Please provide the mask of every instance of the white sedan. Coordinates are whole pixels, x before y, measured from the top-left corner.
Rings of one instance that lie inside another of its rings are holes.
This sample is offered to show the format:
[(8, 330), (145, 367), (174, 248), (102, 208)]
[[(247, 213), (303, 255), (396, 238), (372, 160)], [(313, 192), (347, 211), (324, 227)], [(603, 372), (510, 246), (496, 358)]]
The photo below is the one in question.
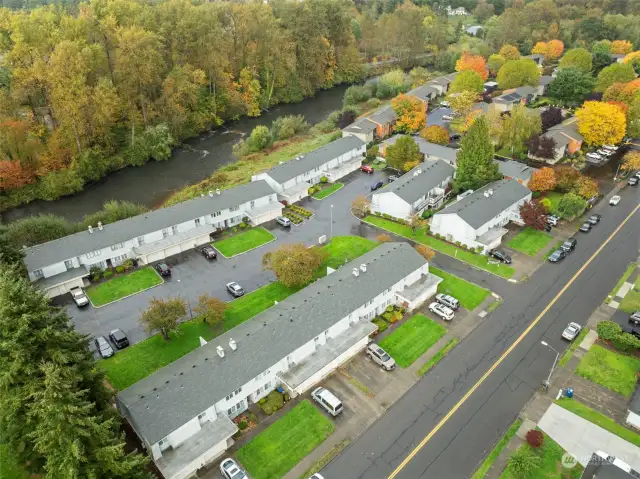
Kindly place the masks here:
[(454, 312), (448, 307), (443, 305), (436, 302), (434, 302), (429, 305), (429, 310), (440, 317), (446, 321), (451, 321), (454, 316)]
[(247, 477), (245, 473), (237, 464), (233, 459), (227, 458), (221, 462), (220, 466), (220, 470), (224, 477), (228, 479), (246, 479)]
[(580, 325), (574, 322), (571, 322), (565, 329), (562, 334), (562, 338), (567, 340), (572, 341), (577, 337), (580, 332), (582, 328)]
[(614, 206), (618, 205), (621, 200), (621, 198), (619, 195), (615, 195), (610, 198), (609, 203), (610, 205)]

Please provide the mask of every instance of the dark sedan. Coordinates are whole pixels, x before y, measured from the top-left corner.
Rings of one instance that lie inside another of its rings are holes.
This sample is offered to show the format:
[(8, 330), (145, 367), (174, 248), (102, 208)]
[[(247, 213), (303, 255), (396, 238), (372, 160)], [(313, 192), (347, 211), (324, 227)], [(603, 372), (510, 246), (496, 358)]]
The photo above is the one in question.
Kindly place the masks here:
[(166, 263), (159, 263), (155, 265), (155, 267), (156, 271), (162, 276), (171, 276), (171, 271), (169, 267)]
[(494, 249), (489, 251), (489, 255), (494, 258), (506, 264), (511, 264), (512, 260), (510, 256), (508, 256), (504, 251)]
[(206, 245), (200, 250), (204, 257), (208, 259), (216, 259), (217, 257), (217, 253), (214, 248), (210, 245)]
[(599, 214), (592, 214), (586, 221), (592, 225), (595, 225), (600, 222), (601, 218), (601, 215)]
[(560, 261), (566, 257), (568, 252), (561, 248), (557, 250), (548, 258), (549, 262), (555, 263)]
[(576, 248), (577, 242), (576, 238), (572, 237), (568, 239), (561, 245), (561, 249), (567, 252), (567, 253), (570, 252)]
[(374, 191), (380, 188), (384, 185), (384, 183), (383, 181), (379, 181), (371, 185), (370, 189), (372, 190), (370, 191)]
[(586, 233), (590, 232), (592, 228), (592, 224), (588, 222), (585, 222), (579, 229), (580, 232)]

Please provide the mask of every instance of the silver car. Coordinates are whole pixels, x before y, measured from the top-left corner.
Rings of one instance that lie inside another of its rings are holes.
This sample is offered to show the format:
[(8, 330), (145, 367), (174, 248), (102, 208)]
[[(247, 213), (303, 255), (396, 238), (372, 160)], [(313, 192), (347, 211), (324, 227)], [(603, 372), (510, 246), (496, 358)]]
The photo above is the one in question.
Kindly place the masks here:
[(243, 479), (247, 478), (246, 474), (238, 465), (234, 460), (230, 458), (226, 458), (221, 462), (220, 466), (220, 470), (224, 477), (228, 479)]
[(82, 307), (89, 304), (89, 300), (86, 294), (82, 288), (78, 287), (70, 288), (70, 292), (74, 301), (78, 307)]
[(449, 295), (441, 293), (440, 293), (436, 295), (436, 301), (441, 304), (455, 311), (459, 308), (459, 301), (455, 298)]
[(114, 350), (104, 336), (100, 336), (95, 338), (94, 342), (97, 349), (99, 353), (102, 358), (108, 358), (114, 355)]
[(396, 365), (394, 359), (390, 357), (390, 355), (379, 346), (374, 343), (370, 343), (367, 347), (366, 352), (372, 359), (376, 363), (383, 367), (385, 370), (389, 371), (394, 369)]
[(440, 317), (446, 321), (451, 321), (454, 316), (454, 312), (448, 307), (443, 305), (436, 302), (434, 302), (429, 305), (429, 310)]
[(567, 340), (572, 341), (577, 337), (583, 327), (574, 322), (571, 322), (565, 329), (562, 334), (562, 338)]

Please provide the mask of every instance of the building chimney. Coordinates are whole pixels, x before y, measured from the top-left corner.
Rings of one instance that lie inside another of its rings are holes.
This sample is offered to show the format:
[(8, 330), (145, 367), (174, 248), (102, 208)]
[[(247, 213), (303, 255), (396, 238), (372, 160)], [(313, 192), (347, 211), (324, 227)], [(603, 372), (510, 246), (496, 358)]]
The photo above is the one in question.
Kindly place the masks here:
[(219, 195), (221, 194), (221, 191), (218, 187), (216, 190), (216, 194)]
[(222, 358), (224, 357), (224, 350), (221, 346), (217, 346), (216, 350), (218, 355)]
[(229, 345), (233, 352), (234, 351), (237, 349), (237, 343), (231, 337), (229, 340)]
[(213, 191), (209, 190), (208, 192), (208, 196), (211, 197), (213, 197)]
[(101, 222), (100, 221), (96, 224), (98, 225), (98, 229), (101, 231), (103, 230), (103, 226)]
[(360, 267), (360, 269), (363, 273), (366, 272), (367, 266), (366, 264), (361, 264)]
[(359, 270), (357, 268), (353, 268), (353, 275), (356, 277), (360, 276), (359, 275)]
[(89, 233), (93, 233), (93, 228), (90, 224), (88, 227), (88, 229)]

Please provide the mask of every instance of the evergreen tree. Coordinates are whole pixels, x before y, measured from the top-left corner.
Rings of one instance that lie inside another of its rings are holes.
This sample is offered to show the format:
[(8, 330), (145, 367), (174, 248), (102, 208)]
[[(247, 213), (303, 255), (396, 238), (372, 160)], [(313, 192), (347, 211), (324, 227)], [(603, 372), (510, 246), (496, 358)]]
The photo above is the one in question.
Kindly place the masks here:
[(484, 116), (480, 116), (474, 122), (461, 142), (461, 147), (457, 154), (457, 163), (456, 182), (459, 187), (464, 190), (471, 189), (477, 189), (492, 181), (500, 178), (498, 166), (494, 161), (494, 148), (489, 135), (489, 126), (488, 122)]
[(19, 267), (24, 271), (24, 266), (22, 261), (24, 254), (12, 239), (5, 226), (0, 226), (0, 266), (15, 266)]

